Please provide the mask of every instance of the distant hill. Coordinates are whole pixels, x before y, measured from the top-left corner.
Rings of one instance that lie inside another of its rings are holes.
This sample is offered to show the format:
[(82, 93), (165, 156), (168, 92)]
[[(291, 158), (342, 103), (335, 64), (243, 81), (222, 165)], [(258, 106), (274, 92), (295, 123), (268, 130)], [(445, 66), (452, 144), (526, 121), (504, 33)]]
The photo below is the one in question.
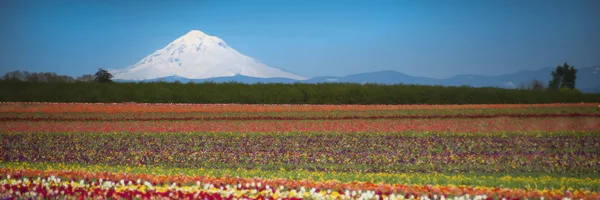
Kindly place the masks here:
[[(518, 87), (520, 83), (527, 82), (536, 79), (545, 83), (549, 82), (551, 78), (551, 73), (554, 68), (549, 67), (533, 71), (525, 70), (514, 73), (495, 76), (488, 76), (469, 74), (459, 75), (444, 79), (438, 79), (423, 77), (412, 76), (394, 71), (383, 71), (357, 74), (341, 77), (317, 77), (306, 80), (306, 82), (345, 82), (370, 83), (393, 84), (397, 83), (412, 84), (437, 85), (456, 86), (466, 85), (475, 87), (492, 86), (490, 87), (513, 88)], [(600, 85), (600, 67), (589, 67), (578, 69), (577, 88), (592, 88)]]
[(590, 88), (585, 88), (581, 89), (582, 92), (587, 93), (600, 93), (600, 85), (598, 85), (598, 86)]
[[(551, 78), (551, 72), (554, 68), (549, 67), (533, 71), (525, 70), (509, 74), (494, 76), (488, 76), (469, 74), (453, 76), (453, 77), (442, 79), (414, 76), (390, 70), (355, 74), (341, 77), (331, 76), (326, 76), (316, 77), (304, 80), (298, 80), (286, 78), (259, 78), (240, 75), (202, 79), (190, 79), (178, 76), (170, 76), (161, 78), (144, 80), (140, 82), (163, 81), (171, 82), (178, 81), (183, 83), (194, 82), (214, 82), (218, 83), (227, 82), (238, 82), (251, 84), (258, 83), (312, 83), (335, 82), (366, 83), (391, 84), (409, 84), (432, 85), (459, 86), (467, 85), (474, 87), (484, 87), (517, 88), (520, 83), (527, 82), (536, 79), (547, 84)], [(600, 67), (578, 68), (577, 86), (582, 92), (595, 93), (600, 93)], [(126, 80), (116, 80), (123, 82), (131, 82)]]

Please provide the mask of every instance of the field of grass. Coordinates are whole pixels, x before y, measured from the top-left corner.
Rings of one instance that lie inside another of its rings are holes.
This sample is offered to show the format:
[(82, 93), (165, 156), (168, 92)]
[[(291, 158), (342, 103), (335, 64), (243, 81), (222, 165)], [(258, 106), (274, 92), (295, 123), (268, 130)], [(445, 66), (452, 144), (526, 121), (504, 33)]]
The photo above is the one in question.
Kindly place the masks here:
[(155, 198), (220, 199), (436, 199), (462, 198), (471, 199), (600, 199), (600, 113), (596, 110), (597, 104), (584, 103), (561, 104), (417, 105), (293, 105), (191, 104), (131, 104), (0, 103), (0, 139), (3, 144), (0, 150), (0, 198), (61, 198), (65, 197), (147, 199)]

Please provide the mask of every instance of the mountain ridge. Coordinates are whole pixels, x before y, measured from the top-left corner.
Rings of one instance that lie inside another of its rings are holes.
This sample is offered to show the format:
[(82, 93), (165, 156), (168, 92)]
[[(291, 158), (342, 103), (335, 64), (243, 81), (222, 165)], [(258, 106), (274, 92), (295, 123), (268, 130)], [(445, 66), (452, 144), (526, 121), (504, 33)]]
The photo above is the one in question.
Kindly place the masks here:
[[(354, 74), (343, 76), (320, 76), (311, 78), (304, 80), (297, 80), (282, 78), (259, 78), (240, 75), (225, 77), (216, 77), (204, 79), (178, 79), (181, 83), (196, 82), (194, 83), (209, 82), (236, 82), (252, 84), (257, 83), (318, 83), (335, 82), (392, 84), (409, 84), (432, 85), (457, 86), (488, 87), (513, 88), (518, 88), (519, 84), (527, 82), (535, 79), (547, 84), (551, 77), (550, 73), (555, 68), (549, 67), (533, 70), (522, 70), (517, 72), (492, 76), (471, 74), (464, 74), (452, 76), (448, 78), (433, 78), (408, 75), (394, 70), (386, 70)], [(600, 81), (600, 66), (578, 68), (577, 88), (579, 88), (584, 92), (600, 92)], [(175, 81), (172, 77), (163, 77), (163, 81), (170, 82)], [(161, 77), (157, 79), (146, 80), (142, 82), (160, 81)], [(116, 80), (123, 82), (130, 82), (130, 80)]]

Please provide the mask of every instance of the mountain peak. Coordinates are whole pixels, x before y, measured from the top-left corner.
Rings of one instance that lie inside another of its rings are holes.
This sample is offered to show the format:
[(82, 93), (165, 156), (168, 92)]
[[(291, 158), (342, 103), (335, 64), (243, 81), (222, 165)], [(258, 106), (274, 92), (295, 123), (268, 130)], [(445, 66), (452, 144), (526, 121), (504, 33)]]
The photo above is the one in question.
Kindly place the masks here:
[(187, 36), (191, 36), (198, 37), (207, 35), (203, 32), (198, 30), (192, 30), (185, 34)]
[(206, 34), (204, 32), (197, 30), (192, 30), (175, 40), (173, 43), (182, 42), (180, 43), (198, 44), (196, 43), (208, 42), (225, 44), (225, 42), (221, 39), (217, 37)]

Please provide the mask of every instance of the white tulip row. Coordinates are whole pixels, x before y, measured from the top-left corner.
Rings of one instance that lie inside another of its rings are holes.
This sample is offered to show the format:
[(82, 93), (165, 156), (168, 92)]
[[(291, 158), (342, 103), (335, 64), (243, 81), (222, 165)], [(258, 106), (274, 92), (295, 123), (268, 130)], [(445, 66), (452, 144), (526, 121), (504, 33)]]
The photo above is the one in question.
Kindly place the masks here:
[[(195, 185), (183, 186), (179, 186), (174, 183), (170, 185), (158, 186), (146, 181), (139, 180), (135, 181), (112, 181), (100, 179), (98, 181), (88, 182), (81, 180), (79, 182), (71, 181), (64, 181), (59, 178), (53, 176), (46, 178), (38, 178), (34, 180), (30, 180), (26, 178), (18, 179), (12, 179), (9, 175), (0, 180), (0, 198), (33, 198), (39, 195), (33, 189), (23, 193), (19, 190), (5, 189), (11, 186), (27, 186), (34, 188), (41, 185), (48, 192), (45, 194), (64, 196), (66, 191), (51, 190), (52, 186), (60, 187), (60, 186), (84, 189), (89, 197), (94, 197), (94, 191), (102, 190), (101, 194), (106, 195), (108, 190), (112, 189), (117, 192), (138, 191), (142, 193), (169, 193), (169, 198), (175, 198), (177, 193), (194, 194), (194, 198), (198, 198), (201, 192), (205, 194), (217, 194), (223, 197), (230, 197), (239, 198), (246, 197), (255, 198), (259, 196), (268, 197), (273, 197), (274, 199), (289, 198), (316, 199), (356, 199), (361, 200), (365, 199), (404, 200), (404, 199), (417, 200), (484, 200), (489, 198), (485, 195), (472, 195), (457, 196), (450, 198), (443, 196), (434, 195), (431, 198), (426, 195), (422, 196), (414, 196), (412, 195), (407, 198), (403, 195), (395, 194), (379, 196), (375, 191), (355, 191), (345, 190), (342, 194), (336, 191), (326, 190), (317, 191), (315, 188), (307, 189), (302, 186), (299, 190), (291, 189), (286, 189), (284, 186), (274, 187), (267, 185), (263, 188), (261, 183), (257, 183), (245, 184), (245, 188), (241, 184), (221, 186), (217, 188), (215, 185), (208, 183), (203, 184), (197, 181)], [(138, 193), (137, 198), (142, 198)], [(568, 197), (562, 200), (570, 200)], [(98, 196), (102, 198), (106, 196)]]

